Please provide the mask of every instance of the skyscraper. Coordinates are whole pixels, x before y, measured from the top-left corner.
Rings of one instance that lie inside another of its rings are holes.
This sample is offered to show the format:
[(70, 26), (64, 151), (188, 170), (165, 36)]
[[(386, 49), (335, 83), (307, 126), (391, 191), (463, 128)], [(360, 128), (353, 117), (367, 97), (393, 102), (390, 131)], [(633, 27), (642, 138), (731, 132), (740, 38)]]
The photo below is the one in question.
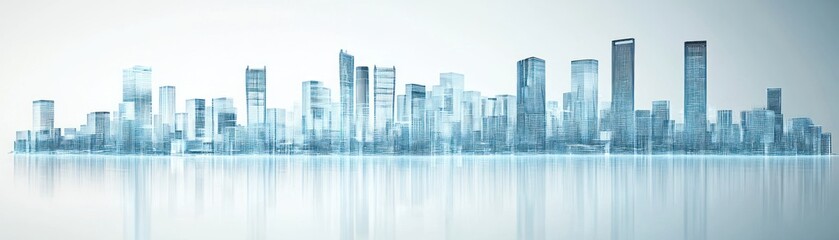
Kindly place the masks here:
[(247, 149), (242, 149), (251, 152), (259, 152), (264, 149), (265, 137), (265, 123), (266, 101), (266, 68), (251, 68), (247, 65), (246, 70), (246, 93), (248, 138)]
[(209, 117), (206, 117), (208, 125), (211, 121), (213, 126), (207, 126), (207, 130), (212, 129), (208, 134), (207, 138), (213, 139), (213, 147), (215, 152), (220, 153), (231, 153), (234, 149), (234, 142), (231, 141), (232, 136), (231, 135), (235, 133), (236, 122), (237, 120), (236, 109), (232, 98), (214, 98), (212, 101), (212, 111), (207, 110)]
[(784, 146), (783, 137), (784, 139), (784, 117), (782, 113), (782, 92), (781, 88), (767, 88), (767, 110), (773, 111), (775, 115), (774, 136), (774, 142), (776, 147), (775, 151), (781, 151), (784, 149), (780, 149)]
[(672, 136), (669, 135), (670, 111), (670, 101), (665, 100), (652, 101), (651, 122), (651, 131), (652, 149), (656, 152), (667, 152), (671, 150), (670, 147), (672, 143)]
[(574, 94), (574, 98), (571, 113), (573, 115), (576, 133), (573, 133), (575, 139), (579, 139), (578, 143), (585, 144), (593, 144), (598, 137), (598, 110), (597, 106), (598, 102), (598, 60), (586, 59), (584, 60), (576, 60), (571, 62), (571, 90)]
[(322, 82), (312, 80), (303, 82), (302, 89), (302, 124), (301, 128), (303, 136), (304, 149), (316, 152), (324, 151), (328, 151), (331, 146), (330, 131), (329, 121), (331, 112), (331, 94), (330, 89), (326, 88)]
[(354, 57), (343, 50), (340, 50), (339, 55), (340, 100), (341, 113), (340, 126), (340, 151), (345, 152), (350, 150), (351, 141), (355, 135), (355, 128), (354, 109), (355, 101), (353, 97), (354, 91)]
[(743, 129), (743, 142), (747, 151), (757, 154), (768, 154), (773, 143), (774, 139), (774, 111), (763, 109), (755, 109), (753, 110), (741, 112), (741, 118)]
[(426, 98), (426, 91), (424, 85), (414, 84), (406, 84), (405, 98), (407, 111), (406, 114), (409, 121), (407, 122), (410, 134), (408, 146), (411, 153), (424, 153), (426, 149), (428, 139), (427, 139), (425, 119), (426, 110), (425, 106)]
[(360, 66), (356, 68), (355, 90), (356, 92), (355, 98), (356, 102), (355, 112), (356, 110), (355, 116), (357, 117), (356, 124), (357, 131), (356, 132), (356, 140), (358, 143), (358, 149), (363, 152), (365, 143), (370, 141), (368, 132), (370, 131), (370, 122), (369, 118), (370, 112), (370, 101), (369, 72), (369, 68), (366, 66)]
[(88, 150), (95, 151), (104, 150), (108, 139), (110, 135), (110, 123), (111, 119), (110, 116), (110, 112), (93, 112), (88, 114), (88, 120), (87, 125), (90, 131), (90, 145), (88, 146)]
[(706, 41), (691, 41), (684, 44), (684, 96), (685, 124), (684, 139), (686, 152), (700, 152), (706, 149), (707, 113), (707, 62)]
[(792, 153), (799, 154), (815, 154), (809, 151), (812, 149), (810, 138), (811, 140), (810, 134), (810, 128), (814, 125), (812, 119), (804, 117), (800, 117), (796, 118), (791, 118), (791, 125), (790, 129), (788, 133), (789, 137), (792, 142), (790, 145)]
[(266, 114), (267, 114), (268, 136), (268, 140), (269, 148), (270, 152), (275, 152), (281, 149), (285, 151), (284, 146), (286, 138), (285, 132), (286, 126), (286, 110), (279, 108), (268, 108)]
[(176, 107), (176, 90), (174, 86), (161, 86), (159, 89), (159, 109), (158, 113), (161, 117), (161, 123), (166, 126), (168, 131), (173, 132), (174, 130), (174, 126)]
[(463, 138), (462, 139), (462, 147), (463, 151), (476, 151), (480, 145), (480, 136), (482, 128), (481, 97), (481, 93), (477, 91), (465, 91), (463, 92), (461, 125)]
[(204, 99), (190, 99), (186, 101), (186, 107), (187, 121), (185, 135), (185, 139), (188, 141), (198, 141), (203, 139), (205, 135), (205, 122), (206, 118), (205, 113), (206, 107)]
[(127, 150), (131, 152), (146, 152), (151, 148), (152, 110), (151, 68), (142, 66), (134, 66), (123, 70), (123, 102), (129, 102), (133, 103), (133, 109), (134, 123), (133, 121), (131, 140), (132, 144)]
[(610, 113), (613, 116), (609, 126), (612, 128), (611, 141), (611, 148), (617, 152), (633, 152), (635, 145), (634, 90), (634, 72), (635, 40), (632, 38), (612, 41), (612, 97)]
[(37, 151), (53, 150), (54, 144), (54, 138), (53, 134), (55, 117), (54, 101), (50, 100), (37, 100), (33, 101), (32, 130), (32, 138), (34, 142), (32, 148)]
[(732, 123), (733, 111), (731, 110), (717, 110), (716, 133), (716, 150), (722, 153), (728, 153), (732, 152), (735, 146), (734, 138), (733, 134), (740, 134), (734, 132)]
[(636, 122), (636, 139), (637, 149), (639, 152), (648, 153), (651, 151), (651, 125), (651, 110), (636, 110), (635, 114)]
[(176, 104), (175, 86), (162, 86), (159, 88), (158, 115), (155, 119), (160, 119), (154, 130), (155, 147), (158, 152), (169, 153), (171, 150), (171, 138), (174, 131)]
[(433, 105), (431, 108), (437, 110), (437, 121), (434, 125), (436, 127), (435, 131), (439, 137), (436, 141), (441, 144), (441, 150), (444, 152), (459, 152), (461, 145), (461, 136), (462, 100), (464, 81), (465, 78), (463, 74), (451, 72), (440, 73), (440, 84), (432, 87), (432, 93)]
[(517, 66), (517, 118), (516, 145), (517, 151), (524, 152), (536, 152), (545, 150), (545, 129), (546, 125), (545, 96), (545, 61), (539, 58), (531, 57), (518, 61)]
[(384, 152), (388, 153), (393, 151), (393, 131), (395, 108), (395, 67), (384, 67), (374, 66), (374, 136), (373, 141), (376, 145), (376, 151), (380, 153)]

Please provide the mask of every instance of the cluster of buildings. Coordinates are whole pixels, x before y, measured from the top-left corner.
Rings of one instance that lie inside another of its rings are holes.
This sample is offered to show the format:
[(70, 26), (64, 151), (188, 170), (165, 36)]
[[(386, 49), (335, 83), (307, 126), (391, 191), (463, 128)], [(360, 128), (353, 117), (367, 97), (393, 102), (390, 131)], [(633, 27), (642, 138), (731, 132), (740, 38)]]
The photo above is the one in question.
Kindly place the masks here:
[(302, 82), (302, 98), (292, 109), (266, 108), (266, 68), (245, 68), (246, 115), (242, 122), (231, 98), (187, 99), (182, 112), (178, 112), (175, 86), (159, 87), (158, 112), (152, 113), (152, 68), (136, 66), (123, 70), (123, 100), (116, 111), (91, 112), (87, 116), (87, 122), (77, 128), (55, 128), (54, 123), (54, 102), (50, 100), (33, 101), (33, 125), (31, 130), (16, 132), (15, 152), (88, 152), (122, 154), (418, 154), (570, 153), (823, 155), (831, 154), (831, 135), (807, 117), (785, 119), (782, 110), (782, 93), (780, 88), (767, 88), (767, 106), (739, 112), (739, 122), (734, 122), (734, 110), (717, 110), (715, 119), (707, 119), (707, 46), (705, 41), (692, 41), (684, 43), (684, 123), (677, 123), (671, 118), (670, 101), (653, 101), (649, 109), (635, 109), (635, 39), (612, 40), (612, 102), (598, 103), (598, 60), (587, 59), (571, 61), (571, 91), (562, 94), (562, 101), (546, 101), (545, 61), (535, 56), (517, 61), (516, 95), (483, 96), (480, 92), (464, 90), (465, 75), (457, 73), (440, 73), (438, 85), (404, 84), (404, 94), (397, 94), (396, 68), (392, 66), (354, 66), (354, 56), (341, 49), (338, 55), (339, 84), (337, 102), (324, 82), (314, 80)]

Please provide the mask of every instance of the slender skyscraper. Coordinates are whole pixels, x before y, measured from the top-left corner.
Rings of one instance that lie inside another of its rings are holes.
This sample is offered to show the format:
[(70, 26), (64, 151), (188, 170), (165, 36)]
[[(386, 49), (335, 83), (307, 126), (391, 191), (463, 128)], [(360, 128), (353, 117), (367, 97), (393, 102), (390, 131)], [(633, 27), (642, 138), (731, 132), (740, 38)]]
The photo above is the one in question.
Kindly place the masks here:
[(598, 132), (597, 121), (598, 123), (598, 110), (597, 106), (598, 102), (598, 60), (587, 59), (583, 60), (571, 61), (571, 85), (574, 99), (571, 111), (572, 116), (573, 115), (576, 133), (571, 133), (574, 135), (574, 139), (578, 139), (580, 144), (593, 144), (597, 138)]
[(612, 120), (609, 125), (612, 129), (611, 142), (611, 147), (618, 152), (632, 152), (635, 147), (634, 88), (634, 70), (635, 40), (631, 38), (612, 41), (612, 95), (611, 110)]
[(652, 101), (651, 122), (651, 127), (652, 135), (651, 133), (652, 147), (653, 151), (658, 152), (666, 152), (671, 150), (670, 147), (672, 143), (672, 136), (669, 136), (670, 110), (670, 101), (665, 100)]
[(636, 147), (637, 151), (647, 153), (651, 151), (651, 141), (650, 137), (652, 132), (651, 131), (651, 110), (636, 110), (635, 114), (636, 122)]
[(374, 66), (374, 142), (376, 145), (376, 150), (380, 152), (393, 152), (393, 131), (395, 107), (395, 67), (384, 67)]
[(205, 113), (206, 107), (204, 99), (190, 99), (186, 101), (186, 109), (187, 119), (185, 135), (185, 139), (189, 141), (197, 141), (203, 139), (205, 135), (205, 119), (206, 121)]
[(35, 143), (33, 149), (36, 151), (52, 150), (54, 139), (53, 133), (54, 127), (54, 101), (50, 100), (37, 100), (33, 102), (33, 113), (32, 117), (33, 121), (32, 128), (32, 134)]
[(432, 87), (433, 109), (437, 110), (438, 121), (434, 124), (436, 128), (435, 131), (439, 137), (438, 141), (441, 145), (442, 152), (459, 152), (461, 143), (461, 134), (462, 100), (464, 81), (465, 78), (463, 74), (450, 72), (440, 74), (440, 84)]
[(775, 150), (783, 150), (779, 148), (784, 146), (783, 138), (784, 136), (784, 117), (782, 113), (782, 92), (781, 88), (767, 88), (767, 109), (773, 111), (775, 115), (774, 126), (774, 143), (777, 148)]
[(368, 135), (370, 123), (369, 117), (370, 113), (370, 106), (369, 68), (366, 66), (360, 66), (356, 68), (355, 90), (356, 92), (355, 98), (356, 102), (355, 110), (357, 119), (356, 124), (357, 131), (356, 132), (356, 139), (358, 143), (358, 150), (364, 150), (364, 143), (371, 141), (370, 140)]
[(312, 80), (303, 82), (302, 89), (302, 126), (301, 128), (304, 140), (304, 148), (315, 152), (328, 151), (331, 146), (329, 136), (330, 131), (329, 120), (331, 104), (331, 94), (330, 89), (326, 88), (322, 82)]
[(417, 153), (425, 153), (427, 142), (428, 140), (426, 136), (426, 122), (425, 118), (426, 110), (425, 106), (426, 98), (426, 91), (424, 85), (414, 84), (406, 84), (405, 98), (407, 111), (406, 114), (409, 120), (407, 124), (410, 131), (409, 142), (408, 144), (410, 152)]
[(339, 53), (340, 102), (341, 111), (340, 128), (340, 137), (339, 141), (340, 145), (340, 151), (345, 152), (350, 150), (351, 140), (355, 134), (354, 106), (355, 102), (353, 97), (354, 91), (354, 57), (342, 49)]
[(146, 152), (151, 148), (152, 110), (151, 68), (142, 66), (134, 66), (123, 70), (123, 102), (129, 102), (133, 103), (133, 112), (134, 120), (132, 128), (132, 144), (127, 150), (131, 152)]
[(207, 109), (208, 116), (206, 125), (212, 122), (213, 126), (207, 126), (208, 133), (209, 134), (205, 137), (213, 139), (213, 143), (214, 151), (220, 153), (231, 153), (234, 149), (235, 140), (230, 138), (234, 137), (237, 118), (235, 105), (232, 98), (214, 98), (212, 101), (212, 106), (211, 110)]
[(684, 94), (685, 124), (684, 139), (686, 152), (700, 152), (706, 149), (707, 115), (707, 62), (706, 41), (691, 41), (684, 44)]
[(717, 130), (716, 139), (715, 139), (717, 151), (723, 153), (727, 153), (731, 152), (734, 148), (734, 134), (740, 134), (734, 132), (732, 122), (733, 124), (733, 110), (717, 110), (717, 123), (716, 121)]
[(248, 135), (249, 139), (247, 149), (243, 149), (246, 151), (250, 151), (259, 152), (263, 150), (263, 146), (265, 142), (265, 123), (266, 101), (266, 68), (250, 68), (249, 65), (246, 69), (246, 79), (247, 119)]
[(163, 86), (159, 88), (159, 109), (158, 113), (161, 117), (161, 122), (164, 127), (170, 132), (174, 132), (174, 126), (176, 107), (176, 91), (174, 86)]
[(517, 151), (524, 152), (536, 152), (545, 150), (546, 120), (545, 101), (545, 61), (539, 58), (531, 57), (519, 61), (517, 64), (517, 129), (516, 134), (517, 144)]

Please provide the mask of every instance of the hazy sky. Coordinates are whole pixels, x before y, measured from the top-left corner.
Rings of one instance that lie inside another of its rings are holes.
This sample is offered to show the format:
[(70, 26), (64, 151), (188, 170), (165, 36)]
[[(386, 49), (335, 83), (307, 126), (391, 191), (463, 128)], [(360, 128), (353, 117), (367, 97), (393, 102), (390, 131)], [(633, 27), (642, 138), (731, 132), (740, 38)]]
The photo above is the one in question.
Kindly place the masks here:
[(104, 0), (50, 1), (35, 0), (0, 2), (0, 80), (3, 84), (1, 108), (7, 113), (0, 121), (0, 149), (11, 149), (15, 130), (31, 129), (31, 100), (50, 99), (56, 100), (56, 127), (78, 127), (91, 111), (115, 111), (121, 98), (121, 69), (136, 65), (152, 66), (154, 109), (157, 113), (157, 86), (176, 85), (179, 112), (183, 111), (186, 98), (232, 97), (244, 122), (244, 81), (246, 65), (267, 66), (268, 107), (288, 108), (300, 99), (301, 81), (322, 80), (333, 90), (333, 99), (337, 102), (339, 49), (346, 49), (355, 56), (356, 66), (396, 65), (398, 92), (403, 92), (405, 83), (437, 84), (439, 72), (459, 72), (466, 75), (465, 89), (482, 91), (483, 95), (515, 94), (516, 61), (533, 55), (546, 60), (548, 100), (558, 100), (570, 87), (570, 60), (592, 58), (600, 60), (599, 99), (610, 101), (610, 40), (631, 37), (636, 39), (636, 109), (649, 109), (652, 100), (671, 100), (672, 116), (681, 122), (683, 103), (683, 42), (693, 40), (708, 40), (708, 113), (721, 109), (742, 110), (765, 106), (766, 87), (783, 87), (783, 112), (786, 118), (810, 116), (827, 131), (839, 130), (839, 110), (834, 105), (839, 88), (839, 26), (839, 1), (514, 1), (475, 0), (463, 1), (184, 1), (110, 1)]

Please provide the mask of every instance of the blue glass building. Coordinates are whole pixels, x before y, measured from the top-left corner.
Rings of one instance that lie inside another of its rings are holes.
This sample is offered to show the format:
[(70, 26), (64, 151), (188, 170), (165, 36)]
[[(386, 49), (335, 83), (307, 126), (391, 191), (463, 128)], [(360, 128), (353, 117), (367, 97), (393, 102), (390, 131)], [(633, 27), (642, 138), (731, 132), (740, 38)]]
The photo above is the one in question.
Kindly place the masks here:
[(546, 123), (545, 98), (545, 61), (539, 58), (534, 57), (530, 57), (517, 62), (517, 99), (516, 151), (521, 152), (539, 152), (545, 150)]
[(686, 152), (700, 152), (706, 149), (707, 115), (707, 52), (706, 41), (691, 41), (684, 44), (684, 100), (685, 122), (684, 139)]
[(571, 90), (574, 94), (574, 99), (571, 111), (576, 126), (573, 135), (573, 139), (578, 139), (580, 144), (594, 144), (599, 135), (598, 126), (598, 60), (586, 59), (584, 60), (576, 60), (571, 62)]
[(615, 152), (634, 152), (635, 144), (634, 91), (634, 80), (635, 40), (631, 38), (612, 41), (612, 97), (610, 113), (612, 117), (610, 124), (612, 130), (611, 139), (611, 149)]

